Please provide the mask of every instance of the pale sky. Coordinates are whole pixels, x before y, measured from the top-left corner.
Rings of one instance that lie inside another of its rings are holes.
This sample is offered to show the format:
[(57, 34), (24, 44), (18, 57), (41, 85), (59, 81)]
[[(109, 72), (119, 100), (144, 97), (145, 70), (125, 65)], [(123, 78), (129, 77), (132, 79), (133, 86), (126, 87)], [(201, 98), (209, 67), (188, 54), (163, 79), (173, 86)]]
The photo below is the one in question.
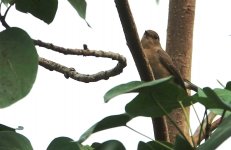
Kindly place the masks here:
[[(12, 8), (7, 17), (7, 21), (10, 25), (19, 27), (27, 31), (32, 38), (55, 44), (60, 46), (72, 48), (82, 48), (83, 43), (87, 44), (89, 49), (111, 51), (124, 55), (127, 59), (128, 66), (124, 70), (122, 74), (105, 81), (101, 81), (94, 83), (83, 83), (70, 79), (65, 79), (64, 76), (56, 72), (51, 72), (40, 66), (35, 84), (28, 96), (9, 107), (0, 110), (1, 123), (12, 127), (23, 126), (25, 129), (19, 132), (29, 138), (35, 150), (39, 150), (46, 149), (50, 142), (55, 138), (61, 136), (65, 136), (76, 140), (91, 126), (98, 121), (107, 116), (123, 113), (125, 104), (129, 102), (135, 95), (125, 95), (114, 98), (111, 102), (105, 104), (103, 100), (103, 95), (111, 88), (119, 84), (135, 80), (139, 80), (139, 76), (137, 72), (129, 50), (128, 50), (114, 1), (104, 0), (98, 1), (92, 0), (88, 0), (87, 13), (87, 20), (93, 28), (89, 28), (83, 20), (78, 15), (68, 2), (60, 0), (57, 13), (54, 21), (49, 25), (31, 16), (16, 11)], [(193, 57), (192, 68), (192, 82), (201, 87), (209, 86), (214, 88), (220, 87), (216, 80), (218, 79), (224, 84), (230, 80), (231, 72), (229, 69), (229, 62), (231, 54), (231, 22), (230, 17), (231, 11), (230, 7), (231, 3), (229, 0), (205, 0), (201, 1), (197, 1), (194, 31)], [(140, 37), (146, 29), (151, 29), (157, 31), (160, 36), (162, 47), (165, 48), (168, 8), (168, 0), (161, 0), (157, 6), (154, 0), (132, 0), (130, 3)], [(115, 66), (117, 62), (107, 59), (98, 59), (79, 56), (66, 56), (41, 48), (37, 48), (39, 55), (48, 59), (62, 63), (70, 67), (74, 67), (78, 72), (87, 73), (95, 73), (102, 70), (106, 70)], [(93, 142), (102, 142), (112, 139), (116, 139), (122, 142), (128, 150), (136, 149), (139, 141), (149, 141), (149, 139), (143, 137), (125, 127), (121, 127), (97, 133), (91, 136), (84, 144), (90, 144)], [(131, 121), (128, 125), (143, 133), (148, 136), (153, 137), (151, 120), (148, 118), (140, 117)], [(231, 140), (227, 140), (219, 149), (227, 149)], [(197, 105), (199, 114), (204, 113), (199, 111), (204, 109)], [(195, 129), (198, 124), (193, 124), (191, 128)], [(191, 122), (196, 122), (194, 115)]]

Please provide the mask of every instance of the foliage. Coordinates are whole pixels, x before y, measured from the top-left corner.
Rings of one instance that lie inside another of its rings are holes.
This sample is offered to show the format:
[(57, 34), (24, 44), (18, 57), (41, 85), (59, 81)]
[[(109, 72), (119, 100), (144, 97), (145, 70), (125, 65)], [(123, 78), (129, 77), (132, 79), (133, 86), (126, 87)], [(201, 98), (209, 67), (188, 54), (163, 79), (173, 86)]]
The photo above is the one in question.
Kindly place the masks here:
[(40, 19), (49, 24), (50, 23), (52, 22), (55, 16), (57, 9), (58, 4), (58, 0), (48, 0), (50, 1), (44, 0), (35, 1), (27, 0), (17, 0), (15, 1), (16, 7), (16, 9), (22, 12), (26, 13), (30, 13), (34, 16)]
[[(50, 1), (44, 0), (22, 0), (2, 0), (3, 3), (7, 5), (8, 4), (12, 5), (13, 4), (15, 3), (16, 7), (17, 10), (22, 12), (25, 13), (29, 13), (36, 17), (36, 18), (40, 19), (49, 24), (53, 21), (54, 18), (58, 7), (58, 0), (48, 0)], [(81, 18), (85, 19), (86, 17), (86, 9), (87, 5), (85, 1), (86, 0), (68, 0), (69, 2), (75, 9), (80, 16)]]
[(1, 70), (0, 75), (0, 83), (1, 87), (0, 94), (0, 108), (6, 107), (14, 103), (22, 98), (28, 94), (32, 87), (36, 77), (38, 66), (38, 56), (33, 42), (27, 33), (21, 29), (17, 28), (10, 28), (0, 32), (0, 66)]
[(15, 129), (2, 125), (0, 125), (0, 149), (9, 150), (17, 149), (22, 150), (31, 150), (33, 149), (31, 144), (29, 140), (24, 136), (20, 134), (15, 132)]
[(84, 20), (86, 17), (86, 5), (87, 7), (85, 0), (68, 0), (72, 6), (76, 9), (80, 17), (82, 17)]
[(130, 121), (133, 117), (125, 113), (125, 114), (116, 115), (112, 116), (109, 116), (103, 119), (94, 125), (90, 128), (82, 135), (78, 141), (81, 143), (87, 139), (91, 134), (104, 130), (116, 127), (122, 126), (126, 126), (126, 123)]
[[(230, 114), (231, 108), (231, 82), (228, 83), (224, 89), (212, 89), (208, 87), (202, 89), (198, 89), (198, 92), (192, 96), (188, 96), (186, 92), (180, 87), (175, 84), (172, 77), (162, 79), (148, 82), (140, 81), (134, 81), (114, 87), (105, 94), (104, 101), (108, 102), (118, 95), (130, 93), (135, 93), (139, 94), (125, 106), (125, 113), (106, 117), (92, 126), (76, 141), (67, 137), (59, 137), (54, 139), (49, 145), (47, 150), (109, 150), (125, 149), (122, 143), (116, 140), (109, 140), (102, 143), (94, 143), (90, 146), (81, 144), (89, 137), (97, 132), (121, 126), (128, 127), (127, 123), (137, 116), (158, 117), (166, 115), (174, 109), (184, 106), (188, 106), (195, 103), (201, 103), (207, 109), (219, 115), (222, 115), (221, 123), (213, 133), (211, 130), (210, 138), (201, 145), (192, 145), (181, 135), (177, 136), (175, 144), (152, 140), (146, 143), (141, 141), (138, 144), (138, 150), (152, 150), (156, 149), (160, 150), (185, 149), (195, 149), (208, 150), (216, 148), (231, 135), (231, 118)], [(34, 42), (29, 35), (24, 30), (14, 27), (9, 27), (5, 22), (4, 18), (7, 12), (0, 18), (3, 25), (5, 24), (6, 29), (0, 33), (0, 108), (7, 107), (25, 97), (30, 91), (35, 81), (38, 67), (38, 57)], [(58, 0), (33, 0), (1, 0), (6, 5), (16, 5), (16, 9), (24, 13), (29, 13), (45, 22), (49, 25), (54, 19), (58, 5)], [(8, 150), (12, 149), (29, 150), (33, 149), (29, 140), (24, 136), (16, 132), (16, 129), (0, 124), (0, 149), (4, 149)], [(81, 18), (86, 19), (86, 4), (85, 0), (67, 0), (76, 10)]]

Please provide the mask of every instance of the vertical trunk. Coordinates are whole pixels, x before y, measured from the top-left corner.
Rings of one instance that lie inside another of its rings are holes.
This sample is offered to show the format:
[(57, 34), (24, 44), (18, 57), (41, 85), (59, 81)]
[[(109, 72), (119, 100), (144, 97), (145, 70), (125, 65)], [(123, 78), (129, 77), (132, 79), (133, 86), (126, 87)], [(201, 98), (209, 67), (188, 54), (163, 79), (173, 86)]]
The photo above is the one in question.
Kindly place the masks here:
[[(136, 65), (138, 71), (141, 78), (141, 80), (148, 81), (154, 80), (154, 76), (153, 76), (151, 68), (146, 59), (142, 50), (141, 44), (138, 35), (136, 27), (129, 5), (128, 0), (115, 0), (115, 2), (117, 9), (121, 22), (124, 32), (127, 43), (128, 46), (130, 50)], [(167, 128), (166, 121), (165, 117), (160, 117), (156, 118), (152, 118), (154, 131), (155, 139), (161, 141), (168, 141), (168, 133)]]
[[(168, 27), (167, 30), (167, 41), (166, 50), (168, 54), (172, 57), (173, 61), (180, 71), (182, 75), (183, 78), (190, 80), (191, 76), (191, 65), (192, 51), (193, 29), (195, 9), (195, 0), (170, 0), (169, 5)], [(189, 137), (189, 130), (185, 119), (186, 119), (182, 110), (183, 109), (177, 109), (172, 111), (170, 115), (171, 117), (176, 123), (187, 137)], [(175, 140), (176, 135), (179, 133), (175, 127), (171, 124), (169, 120), (167, 122), (168, 126), (168, 130), (169, 134), (170, 142), (174, 142)], [(188, 115), (189, 113), (189, 108), (186, 108)]]

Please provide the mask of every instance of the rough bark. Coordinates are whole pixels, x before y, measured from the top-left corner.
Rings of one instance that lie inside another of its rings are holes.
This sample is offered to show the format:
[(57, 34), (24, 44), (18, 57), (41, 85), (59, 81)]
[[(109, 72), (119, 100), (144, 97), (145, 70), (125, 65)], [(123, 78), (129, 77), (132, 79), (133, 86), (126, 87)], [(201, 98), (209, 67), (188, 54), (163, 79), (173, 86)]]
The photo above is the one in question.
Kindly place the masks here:
[[(183, 78), (190, 80), (191, 76), (191, 67), (192, 53), (193, 31), (194, 20), (195, 8), (195, 1), (197, 0), (170, 0), (169, 5), (168, 27), (167, 30), (167, 41), (166, 50), (168, 54), (172, 57), (173, 61), (180, 71)], [(183, 109), (177, 109), (172, 111), (170, 115), (186, 136), (187, 137), (189, 137), (189, 129), (187, 125), (185, 116), (182, 110)], [(180, 132), (169, 122), (171, 121), (167, 121), (168, 128), (169, 134), (170, 142), (174, 143), (176, 135)], [(189, 113), (189, 108), (186, 108), (188, 115)]]

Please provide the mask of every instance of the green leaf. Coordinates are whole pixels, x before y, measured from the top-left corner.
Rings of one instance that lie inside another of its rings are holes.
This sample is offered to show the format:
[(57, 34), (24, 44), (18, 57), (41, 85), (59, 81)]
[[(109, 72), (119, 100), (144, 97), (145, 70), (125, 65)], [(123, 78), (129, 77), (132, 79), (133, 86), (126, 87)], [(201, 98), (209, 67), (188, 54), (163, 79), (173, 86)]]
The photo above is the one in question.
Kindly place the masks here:
[(33, 150), (33, 149), (29, 140), (24, 136), (15, 132), (9, 131), (1, 131), (0, 134), (0, 149), (3, 150)]
[(149, 145), (141, 141), (140, 141), (138, 145), (138, 149), (136, 150), (156, 150), (153, 148)]
[(21, 29), (17, 28), (10, 28), (0, 33), (0, 108), (6, 107), (16, 102), (27, 95), (30, 91), (36, 78), (38, 66), (38, 56), (33, 42), (27, 33)]
[(188, 141), (180, 135), (179, 134), (176, 138), (174, 146), (174, 150), (194, 150), (194, 149)]
[[(224, 111), (224, 109), (209, 109), (209, 110), (218, 115), (222, 115)], [(226, 111), (224, 116), (225, 118), (231, 115), (231, 111)]]
[(231, 92), (231, 81), (229, 81), (226, 85), (225, 89), (230, 90)]
[(107, 141), (101, 144), (100, 143), (94, 144), (93, 143), (94, 147), (95, 145), (94, 150), (126, 150), (122, 143), (116, 140), (111, 140)]
[(7, 7), (8, 4), (12, 4), (15, 0), (1, 0), (1, 2), (3, 2)]
[(73, 140), (67, 137), (57, 137), (59, 138), (55, 138), (49, 145), (47, 149), (48, 150), (81, 150), (78, 143), (73, 141)]
[(165, 83), (166, 82), (172, 81), (172, 77), (167, 77), (169, 78), (163, 78), (158, 80), (154, 80), (149, 82), (140, 81), (136, 81), (128, 82), (129, 83), (119, 85), (109, 90), (104, 96), (104, 101), (107, 102), (113, 98), (119, 95), (126, 94), (124, 93), (140, 92), (140, 91), (150, 89), (150, 87), (157, 87), (161, 84)]
[(180, 103), (180, 100), (183, 105), (183, 106), (187, 106), (191, 105), (191, 101), (193, 104), (192, 98), (188, 96), (184, 90), (184, 89), (173, 83), (169, 82), (164, 82), (166, 83), (159, 84), (158, 86), (154, 86), (150, 88), (141, 92), (130, 102), (126, 105), (125, 109), (127, 113), (136, 116), (157, 117), (165, 115), (165, 113), (163, 109), (168, 113), (172, 111), (173, 109), (181, 107), (180, 106), (179, 101)]
[(74, 7), (77, 12), (78, 12), (79, 16), (85, 20), (86, 16), (86, 10), (87, 4), (85, 0), (68, 0), (70, 4)]
[(208, 109), (214, 108), (216, 109), (220, 109), (231, 110), (231, 91), (224, 89), (216, 89), (212, 90), (211, 88), (207, 87), (203, 89), (204, 90), (199, 89), (197, 94), (194, 96), (194, 100), (196, 100), (202, 104)]
[(141, 141), (140, 141), (138, 145), (138, 150), (173, 150), (172, 145), (171, 143), (165, 143), (165, 144), (162, 142), (156, 141), (152, 141), (145, 143)]
[(15, 129), (4, 125), (2, 124), (0, 124), (0, 131), (11, 131), (15, 132)]
[(222, 122), (212, 134), (210, 138), (204, 143), (200, 146), (199, 145), (198, 150), (211, 150), (215, 149), (227, 139), (231, 136), (231, 116), (230, 116), (226, 118), (222, 121)]
[(90, 135), (96, 132), (112, 128), (121, 126), (125, 126), (127, 122), (129, 122), (133, 117), (127, 114), (119, 114), (121, 115), (117, 115), (109, 116), (103, 119), (91, 127), (82, 135), (81, 136), (79, 140), (77, 141), (80, 143), (81, 143), (87, 139)]
[(58, 1), (56, 0), (16, 0), (16, 9), (20, 11), (25, 13), (29, 13), (38, 18), (42, 20), (48, 24), (52, 22), (55, 16), (57, 9), (58, 5)]

